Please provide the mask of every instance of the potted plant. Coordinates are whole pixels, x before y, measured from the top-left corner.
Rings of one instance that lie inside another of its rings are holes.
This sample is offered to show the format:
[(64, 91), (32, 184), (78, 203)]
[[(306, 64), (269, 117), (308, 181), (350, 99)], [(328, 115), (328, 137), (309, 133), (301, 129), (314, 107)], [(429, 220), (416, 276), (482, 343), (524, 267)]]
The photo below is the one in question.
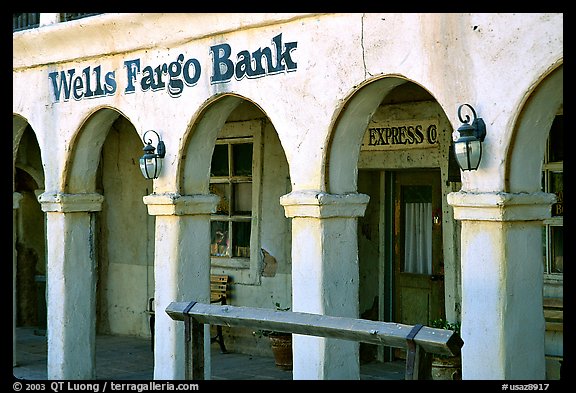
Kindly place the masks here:
[[(292, 358), (292, 334), (290, 333), (280, 332), (268, 330), (259, 330), (252, 333), (259, 337), (265, 336), (269, 338), (276, 365), (279, 368), (283, 370), (292, 370), (293, 359)], [(275, 303), (276, 311), (287, 311), (291, 308), (282, 308), (279, 303)]]
[[(432, 380), (460, 380), (462, 376), (461, 369), (461, 355), (440, 355), (434, 354), (432, 360)], [(460, 333), (460, 322), (452, 323), (442, 318), (431, 321), (431, 327), (436, 328), (451, 330), (455, 332), (459, 335)]]

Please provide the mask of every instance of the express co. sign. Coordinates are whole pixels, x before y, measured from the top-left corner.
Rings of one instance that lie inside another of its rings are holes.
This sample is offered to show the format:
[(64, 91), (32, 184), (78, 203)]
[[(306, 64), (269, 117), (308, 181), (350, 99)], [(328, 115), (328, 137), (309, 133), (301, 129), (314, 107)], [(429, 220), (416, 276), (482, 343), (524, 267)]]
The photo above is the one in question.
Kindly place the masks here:
[(437, 121), (433, 120), (423, 120), (419, 121), (415, 120), (399, 121), (371, 125), (365, 132), (361, 148), (363, 150), (388, 150), (414, 148), (429, 148), (438, 146), (438, 126)]
[[(292, 53), (297, 47), (297, 42), (282, 42), (282, 34), (278, 34), (272, 40), (272, 46), (261, 48), (251, 52), (247, 50), (239, 50), (234, 58), (232, 54), (232, 47), (226, 43), (211, 46), (209, 50), (212, 59), (210, 83), (217, 84), (229, 82), (233, 77), (237, 80), (245, 78), (258, 78), (279, 73), (296, 71), (298, 65), (292, 58)], [(149, 65), (144, 64), (140, 58), (129, 59), (123, 62), (125, 83), (124, 94), (134, 93), (138, 90), (144, 92), (165, 90), (171, 97), (179, 97), (186, 86), (191, 87), (196, 85), (200, 80), (202, 73), (201, 62), (196, 58), (187, 56), (181, 52), (172, 62)], [(52, 88), (54, 102), (104, 97), (116, 94), (118, 87), (116, 70), (106, 71), (99, 65), (86, 67), (79, 71), (73, 68), (66, 70), (50, 72), (48, 78)]]

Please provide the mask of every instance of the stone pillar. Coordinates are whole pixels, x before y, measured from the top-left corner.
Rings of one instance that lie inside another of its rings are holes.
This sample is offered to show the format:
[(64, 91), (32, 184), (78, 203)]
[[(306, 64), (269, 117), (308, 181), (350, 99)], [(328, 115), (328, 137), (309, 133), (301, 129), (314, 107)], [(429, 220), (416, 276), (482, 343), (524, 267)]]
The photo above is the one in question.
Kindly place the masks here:
[(16, 248), (17, 238), (17, 215), (18, 217), (17, 211), (20, 206), (20, 202), (23, 196), (17, 192), (13, 192), (13, 260), (13, 270), (12, 268), (13, 276), (13, 343), (13, 367), (17, 366), (16, 341), (16, 331), (17, 309), (17, 288), (16, 284), (17, 274), (17, 252)]
[[(333, 195), (317, 191), (296, 191), (281, 197), (280, 202), (284, 207), (286, 217), (292, 218), (292, 307), (293, 311), (335, 316), (359, 318), (359, 274), (357, 236), (357, 217), (363, 215), (369, 200), (369, 196), (362, 194), (353, 194)], [(360, 372), (359, 361), (359, 343), (351, 341), (303, 335), (293, 335), (293, 380), (351, 379), (359, 379)]]
[[(163, 380), (181, 380), (185, 378), (184, 322), (172, 320), (164, 311), (171, 302), (193, 301), (210, 303), (210, 214), (214, 212), (219, 199), (216, 195), (151, 194), (142, 198), (147, 206), (149, 214), (156, 216), (154, 269), (155, 281), (155, 324), (154, 379)], [(205, 379), (210, 379), (210, 341), (209, 326), (205, 328)]]
[(97, 275), (95, 255), (95, 229), (93, 212), (101, 210), (103, 196), (98, 194), (52, 194), (44, 193), (38, 198), (43, 211), (47, 213), (47, 334), (48, 349), (47, 366), (47, 379), (64, 380), (93, 379), (95, 375), (95, 332), (96, 310), (96, 287)]
[(39, 27), (40, 27), (53, 24), (60, 23), (62, 18), (60, 13), (40, 13)]
[(545, 379), (545, 367), (544, 346), (545, 324), (542, 305), (543, 289), (543, 265), (542, 220), (550, 216), (551, 206), (555, 199), (555, 195), (540, 192), (511, 194), (502, 192), (486, 193), (469, 193), (460, 191), (448, 194), (448, 203), (453, 206), (455, 219), (462, 220), (461, 245), (462, 293), (462, 336), (464, 343), (462, 350), (462, 379), (530, 380)]

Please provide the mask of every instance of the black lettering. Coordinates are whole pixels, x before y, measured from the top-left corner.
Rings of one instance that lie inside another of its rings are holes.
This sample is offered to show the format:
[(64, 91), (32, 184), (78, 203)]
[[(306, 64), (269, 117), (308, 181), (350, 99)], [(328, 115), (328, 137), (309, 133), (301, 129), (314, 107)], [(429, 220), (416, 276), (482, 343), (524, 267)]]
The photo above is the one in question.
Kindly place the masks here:
[(170, 64), (167, 69), (169, 78), (168, 87), (168, 94), (172, 97), (179, 97), (183, 90), (184, 84), (180, 77), (182, 70), (182, 63), (184, 59), (184, 55), (180, 54), (177, 58), (178, 59)]
[(557, 204), (555, 204), (554, 207), (555, 213), (553, 215), (557, 216), (559, 215), (563, 215), (563, 204), (559, 203)]
[(52, 72), (48, 74), (48, 76), (52, 83), (55, 101), (55, 102), (59, 102), (60, 100), (61, 93), (64, 92), (64, 101), (68, 101), (70, 97), (72, 83), (72, 79), (75, 73), (75, 69), (71, 69), (67, 71), (68, 73), (68, 80), (66, 77), (65, 71), (60, 71), (60, 78), (58, 84), (58, 72)]
[(392, 127), (392, 134), (393, 144), (401, 144), (400, 140), (399, 139), (399, 131), (397, 127)]
[(291, 71), (297, 69), (297, 64), (292, 60), (291, 55), (291, 51), (297, 47), (297, 42), (292, 42), (284, 44), (284, 50), (282, 53), (282, 34), (280, 33), (272, 39), (272, 41), (276, 48), (276, 61), (277, 59), (276, 67), (270, 67), (267, 71), (271, 73), (283, 71), (285, 66), (287, 71)]
[(251, 66), (251, 54), (247, 51), (242, 51), (237, 54), (238, 60), (236, 64), (235, 71), (235, 76), (237, 80), (241, 80), (245, 75), (252, 73)]
[(385, 129), (384, 127), (385, 135), (385, 143), (382, 144), (389, 145), (390, 139), (392, 136), (392, 132), (391, 128), (387, 127)]
[(267, 70), (273, 70), (272, 60), (272, 56), (271, 49), (267, 47), (263, 49), (259, 49), (252, 53), (255, 61), (255, 67), (253, 71), (251, 69), (251, 73), (248, 74), (249, 77), (254, 77), (261, 76), (265, 75), (266, 71), (263, 67), (262, 62), (262, 58), (264, 57), (266, 58)]
[(405, 145), (407, 143), (406, 138), (406, 126), (400, 126), (402, 127), (398, 127), (399, 133), (399, 137), (400, 143)]
[(428, 127), (427, 132), (427, 139), (429, 144), (433, 144), (437, 143), (437, 130), (436, 125), (432, 124)]
[[(101, 82), (101, 66), (97, 66), (94, 70), (94, 73), (96, 77), (96, 88), (94, 92), (95, 95), (98, 96), (103, 96), (104, 94), (104, 90), (102, 89)], [(89, 83), (88, 86), (90, 86)]]
[(415, 138), (416, 144), (419, 144), (423, 142), (424, 138), (423, 132), (422, 131), (422, 127), (421, 125), (417, 125), (415, 128)]
[(78, 76), (74, 79), (73, 84), (73, 95), (74, 99), (78, 100), (82, 99), (84, 92), (84, 82), (81, 76)]
[(127, 86), (124, 92), (127, 93), (132, 93), (136, 90), (134, 84), (136, 81), (136, 77), (140, 72), (140, 59), (125, 61), (124, 64), (127, 70)]
[[(159, 90), (165, 88), (165, 84), (163, 80), (162, 75), (167, 73), (167, 66), (165, 63), (155, 68), (154, 72), (155, 78), (152, 79), (153, 83), (152, 86), (153, 90)], [(155, 81), (157, 82), (155, 84), (154, 81)]]
[(384, 138), (384, 133), (385, 129), (379, 128), (377, 128), (379, 135), (379, 145), (388, 145), (387, 139), (386, 141)]
[(373, 128), (370, 128), (369, 131), (369, 141), (368, 145), (370, 146), (374, 146), (378, 144), (375, 141), (375, 131), (377, 131)]
[(106, 96), (107, 95), (111, 95), (115, 93), (117, 88), (117, 84), (115, 80), (115, 73), (116, 72), (112, 71), (105, 74), (105, 85), (104, 87)]
[[(198, 60), (194, 58), (187, 60), (184, 65), (183, 70), (183, 75), (185, 83), (190, 86), (194, 86), (198, 81), (200, 77), (201, 72), (201, 68), (200, 64)], [(191, 66), (195, 72), (192, 75), (190, 72)]]
[(222, 82), (229, 81), (234, 73), (234, 66), (233, 62), (229, 58), (231, 53), (231, 49), (230, 45), (226, 44), (221, 44), (210, 47), (210, 51), (213, 57), (213, 70), (211, 78), (211, 83), (217, 83)]
[[(89, 98), (93, 97), (95, 93), (91, 90), (91, 88), (90, 67), (86, 67), (82, 72), (85, 78), (86, 82), (85, 92), (84, 95), (85, 98)], [(100, 65), (93, 70), (96, 74), (96, 79), (98, 86), (99, 84), (99, 77)], [(99, 94), (102, 95), (102, 93)]]
[(154, 83), (153, 82), (153, 76), (154, 72), (151, 66), (145, 66), (142, 72), (142, 77), (140, 81), (140, 84), (142, 91), (146, 91), (150, 90)]
[(412, 126), (408, 126), (407, 129), (407, 140), (408, 144), (414, 144), (414, 127)]

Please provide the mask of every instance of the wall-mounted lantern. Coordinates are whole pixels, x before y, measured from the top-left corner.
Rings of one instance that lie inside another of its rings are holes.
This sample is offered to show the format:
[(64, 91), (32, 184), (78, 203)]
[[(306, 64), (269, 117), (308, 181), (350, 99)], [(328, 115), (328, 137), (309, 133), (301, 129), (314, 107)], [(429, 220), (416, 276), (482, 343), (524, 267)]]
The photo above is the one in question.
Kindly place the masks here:
[[(140, 159), (140, 168), (145, 178), (150, 179), (157, 179), (162, 169), (162, 164), (165, 153), (165, 145), (156, 131), (152, 130), (149, 130), (144, 133), (142, 138), (145, 145), (143, 149), (145, 154)], [(146, 141), (146, 134), (152, 131), (156, 136), (158, 140), (156, 148), (152, 144), (151, 138)], [(157, 148), (157, 153), (154, 152)]]
[[(479, 166), (482, 154), (482, 146), (486, 133), (486, 129), (484, 121), (480, 118), (478, 118), (474, 109), (470, 104), (462, 104), (458, 109), (458, 115), (459, 119), (463, 124), (457, 129), (458, 138), (454, 140), (454, 152), (459, 166), (464, 171), (476, 170)], [(462, 118), (461, 111), (464, 106), (468, 107), (472, 113), (474, 118), (470, 125), (470, 116), (467, 114), (465, 119)]]

